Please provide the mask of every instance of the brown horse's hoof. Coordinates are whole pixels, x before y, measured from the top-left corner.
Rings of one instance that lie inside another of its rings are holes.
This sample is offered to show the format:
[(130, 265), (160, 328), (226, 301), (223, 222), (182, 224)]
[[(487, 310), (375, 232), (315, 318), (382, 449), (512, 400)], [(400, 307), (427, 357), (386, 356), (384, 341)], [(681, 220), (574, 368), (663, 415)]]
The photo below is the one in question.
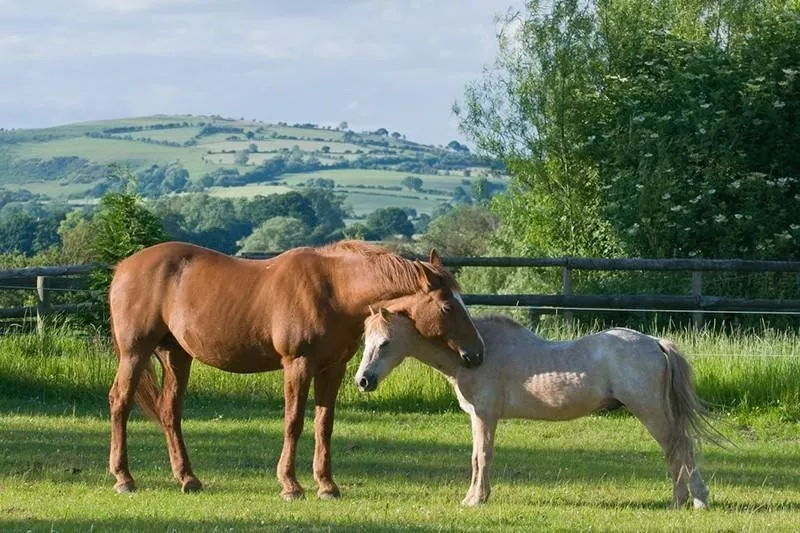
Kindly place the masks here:
[(284, 491), (280, 493), (281, 498), (285, 501), (294, 501), (304, 499), (305, 497), (304, 491), (301, 488), (300, 490), (288, 491)]
[(319, 499), (324, 500), (333, 500), (341, 498), (341, 494), (338, 488), (334, 486), (333, 488), (329, 488), (324, 490), (320, 488), (317, 493)]
[(128, 494), (133, 493), (137, 490), (133, 481), (126, 481), (124, 482), (118, 482), (114, 487), (114, 491), (118, 494)]
[(201, 482), (196, 478), (190, 478), (182, 484), (182, 488), (181, 489), (183, 493), (196, 493), (201, 491), (203, 487)]

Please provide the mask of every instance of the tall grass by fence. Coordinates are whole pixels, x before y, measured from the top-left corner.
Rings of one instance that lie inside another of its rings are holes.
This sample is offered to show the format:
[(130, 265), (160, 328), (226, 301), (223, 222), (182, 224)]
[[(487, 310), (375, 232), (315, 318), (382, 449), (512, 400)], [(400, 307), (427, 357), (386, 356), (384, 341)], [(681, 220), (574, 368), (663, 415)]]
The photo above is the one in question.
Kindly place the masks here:
[[(800, 421), (800, 337), (796, 333), (767, 330), (761, 335), (721, 333), (685, 329), (662, 334), (679, 344), (695, 370), (697, 388), (702, 398), (715, 405), (715, 409), (727, 409), (745, 412), (755, 409), (770, 409), (786, 420)], [(116, 368), (116, 360), (107, 339), (72, 337), (62, 331), (50, 331), (43, 335), (17, 335), (0, 338), (0, 407), (9, 408), (33, 404), (52, 409), (74, 408), (95, 413), (107, 410), (106, 395)], [(444, 378), (428, 367), (411, 360), (405, 363), (373, 394), (359, 393), (352, 381), (358, 361), (358, 355), (351, 361), (339, 399), (339, 405), (358, 408), (418, 412), (457, 410), (458, 406), (452, 390)], [(192, 408), (205, 412), (216, 411), (233, 416), (258, 409), (280, 411), (283, 407), (283, 385), (281, 372), (245, 375), (229, 374), (195, 362), (186, 403), (191, 417)], [(541, 332), (547, 338), (571, 338), (581, 333), (565, 326)]]

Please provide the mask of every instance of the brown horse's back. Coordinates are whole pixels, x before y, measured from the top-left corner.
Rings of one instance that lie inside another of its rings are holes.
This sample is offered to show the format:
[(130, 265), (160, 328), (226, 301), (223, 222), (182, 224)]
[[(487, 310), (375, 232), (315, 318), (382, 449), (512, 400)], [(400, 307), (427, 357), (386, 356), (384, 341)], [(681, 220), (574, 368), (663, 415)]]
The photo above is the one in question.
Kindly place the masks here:
[(256, 261), (235, 258), (204, 248), (184, 243), (170, 242), (151, 247), (132, 256), (118, 264), (109, 292), (109, 298), (116, 342), (127, 349), (139, 347), (145, 352), (173, 338), (191, 356), (217, 368), (235, 372), (256, 372), (280, 368), (280, 355), (275, 349), (271, 326), (273, 303), (285, 297), (280, 284), (281, 260)]

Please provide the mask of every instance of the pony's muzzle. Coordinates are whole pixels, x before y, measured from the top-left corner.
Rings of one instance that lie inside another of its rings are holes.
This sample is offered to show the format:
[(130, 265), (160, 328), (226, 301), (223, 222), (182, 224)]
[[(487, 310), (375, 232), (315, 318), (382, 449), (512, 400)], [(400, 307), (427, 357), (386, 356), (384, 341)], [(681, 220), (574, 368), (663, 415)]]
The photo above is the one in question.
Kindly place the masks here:
[(374, 391), (377, 387), (378, 381), (375, 377), (367, 374), (363, 374), (360, 378), (357, 378), (356, 382), (359, 389), (363, 392), (370, 392)]
[(466, 368), (473, 368), (481, 365), (483, 361), (483, 354), (479, 352), (470, 352), (462, 349), (459, 353), (461, 359), (463, 363)]

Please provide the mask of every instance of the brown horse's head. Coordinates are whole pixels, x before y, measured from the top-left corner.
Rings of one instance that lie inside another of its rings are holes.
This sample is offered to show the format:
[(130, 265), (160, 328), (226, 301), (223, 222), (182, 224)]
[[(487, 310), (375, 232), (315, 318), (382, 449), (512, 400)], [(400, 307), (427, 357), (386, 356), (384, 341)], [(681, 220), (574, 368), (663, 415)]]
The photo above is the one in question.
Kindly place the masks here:
[(447, 347), (458, 355), (466, 368), (474, 367), (482, 364), (484, 353), (484, 344), (459, 294), (457, 284), (452, 276), (442, 268), (440, 259), (436, 251), (432, 250), (429, 262), (415, 262), (418, 273), (421, 290), (412, 295), (400, 298), (386, 306), (389, 311), (405, 315), (413, 322), (416, 329), (423, 337)]

